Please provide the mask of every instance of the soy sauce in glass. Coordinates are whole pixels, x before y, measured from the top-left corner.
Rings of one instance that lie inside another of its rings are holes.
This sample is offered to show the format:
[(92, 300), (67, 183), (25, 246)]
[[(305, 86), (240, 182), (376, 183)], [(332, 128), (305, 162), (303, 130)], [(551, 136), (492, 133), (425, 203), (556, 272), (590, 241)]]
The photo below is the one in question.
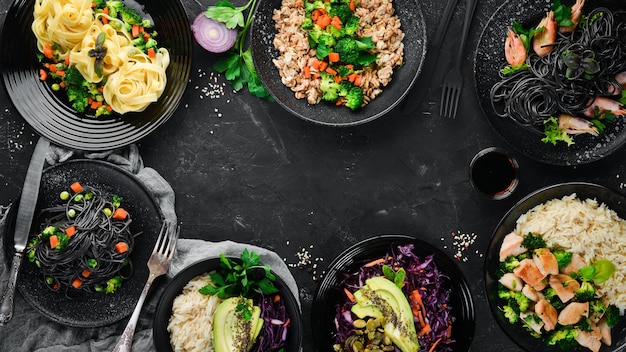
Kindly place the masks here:
[(470, 164), (470, 179), (472, 184), (476, 189), (490, 198), (498, 200), (508, 197), (515, 189), (518, 183), (518, 165), (515, 159), (511, 157), (502, 149), (495, 147), (489, 147), (477, 153)]

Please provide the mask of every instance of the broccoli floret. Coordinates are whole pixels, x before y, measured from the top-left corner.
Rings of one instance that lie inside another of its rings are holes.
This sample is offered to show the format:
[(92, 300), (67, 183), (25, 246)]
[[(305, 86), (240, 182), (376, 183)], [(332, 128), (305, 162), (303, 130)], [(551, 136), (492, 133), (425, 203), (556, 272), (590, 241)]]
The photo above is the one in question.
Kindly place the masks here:
[(519, 315), (511, 306), (507, 305), (506, 305), (502, 307), (502, 308), (505, 318), (507, 318), (510, 323), (512, 324), (516, 323), (519, 319)]
[(338, 40), (334, 48), (335, 52), (337, 52), (341, 61), (347, 63), (356, 64), (359, 56), (359, 50), (356, 39), (351, 38), (343, 38)]
[(83, 86), (83, 82), (87, 81), (85, 79), (75, 66), (69, 66), (65, 71), (65, 75), (64, 75), (62, 80), (68, 85)]
[(105, 293), (108, 294), (114, 293), (120, 286), (121, 288), (122, 280), (120, 276), (114, 276), (113, 278), (109, 279), (106, 283)]
[(109, 16), (117, 18), (118, 17), (118, 13), (124, 8), (124, 3), (121, 1), (117, 0), (113, 0), (111, 1), (106, 1), (106, 7), (108, 8), (109, 12)]
[(352, 36), (353, 35), (358, 31), (360, 18), (356, 16), (352, 16), (347, 22), (343, 23), (343, 33), (348, 36)]
[(311, 48), (316, 48), (322, 35), (326, 32), (323, 30), (318, 26), (313, 26), (313, 28), (312, 29), (308, 31), (308, 38), (309, 44)]
[(498, 287), (497, 294), (498, 292), (498, 297), (505, 300), (509, 300), (512, 296), (512, 294), (516, 291), (513, 291), (507, 288), (503, 285), (499, 283), (498, 282)]
[(525, 312), (529, 307), (530, 303), (530, 299), (523, 294), (523, 293), (518, 291), (514, 291), (512, 298), (516, 301), (517, 305), (519, 308), (520, 312)]
[(329, 11), (329, 15), (332, 17), (337, 16), (340, 20), (342, 24), (348, 22), (349, 20), (353, 15), (353, 13), (348, 4), (343, 3), (343, 4), (336, 5), (334, 4), (330, 7)]
[(152, 38), (148, 38), (147, 40), (142, 36), (139, 37), (132, 40), (133, 47), (134, 46), (140, 50), (145, 53), (150, 48), (158, 49), (158, 44), (156, 40)]
[(137, 25), (146, 27), (150, 27), (151, 25), (150, 21), (145, 21), (137, 11), (129, 7), (125, 6), (123, 1), (116, 0), (106, 1), (106, 6), (109, 10), (109, 16), (120, 19), (126, 23), (130, 25)]
[(606, 309), (605, 315), (606, 319), (606, 322), (609, 327), (614, 327), (612, 326), (616, 325), (619, 320), (620, 316), (620, 312), (616, 305), (610, 304)]
[(556, 291), (551, 287), (547, 287), (543, 292), (544, 296), (549, 303), (556, 309), (560, 309), (564, 307), (563, 303), (558, 296)]
[(309, 13), (317, 9), (321, 9), (328, 10), (328, 6), (330, 6), (330, 4), (326, 5), (325, 1), (320, 0), (316, 0), (312, 2), (305, 2), (305, 10), (308, 14)]
[(106, 5), (106, 1), (104, 0), (92, 0), (92, 3), (95, 8), (100, 9), (104, 8)]
[(593, 329), (591, 325), (590, 321), (588, 318), (582, 317), (580, 321), (574, 325), (572, 326), (582, 331), (592, 331)]
[(595, 295), (595, 288), (593, 284), (587, 281), (582, 281), (582, 282), (579, 289), (575, 291), (575, 296), (578, 301), (584, 302), (593, 300)]
[(565, 251), (561, 250), (556, 250), (552, 252), (556, 258), (558, 264), (558, 268), (561, 269), (571, 262), (572, 257), (572, 253), (570, 252)]
[(601, 300), (594, 300), (590, 301), (590, 312), (592, 315), (597, 314), (595, 315), (603, 316), (605, 313), (607, 308)]
[(111, 111), (109, 110), (108, 105), (102, 105), (96, 109), (95, 116), (97, 117), (102, 116), (111, 115)]
[(535, 235), (529, 232), (525, 235), (523, 240), (522, 245), (530, 251), (532, 251), (539, 248), (544, 248), (546, 247), (546, 243), (540, 235)]
[(324, 71), (320, 73), (321, 77), (320, 84), (320, 88), (322, 92), (322, 99), (326, 101), (335, 102), (339, 97), (339, 91), (341, 87), (339, 83), (336, 82), (334, 76)]
[(308, 17), (304, 19), (301, 25), (301, 28), (305, 30), (313, 29), (313, 26), (314, 28), (313, 22), (311, 18)]
[[(350, 90), (354, 87), (354, 84), (351, 82), (347, 80), (342, 80), (340, 83), (339, 95), (343, 97), (345, 97), (349, 94)], [(342, 76), (344, 75), (339, 75)]]
[(361, 107), (364, 101), (364, 95), (363, 91), (360, 87), (356, 86), (352, 87), (346, 96), (346, 100), (345, 105), (352, 110), (355, 110)]
[(520, 262), (517, 258), (518, 257), (508, 257), (505, 261), (501, 263), (501, 269), (502, 269), (506, 272), (513, 272), (514, 269), (518, 266), (519, 266)]
[(578, 333), (576, 329), (570, 327), (566, 327), (554, 331), (550, 333), (547, 337), (545, 341), (547, 345), (553, 346), (555, 345), (559, 347), (563, 350), (571, 350), (575, 348), (578, 344), (575, 339)]

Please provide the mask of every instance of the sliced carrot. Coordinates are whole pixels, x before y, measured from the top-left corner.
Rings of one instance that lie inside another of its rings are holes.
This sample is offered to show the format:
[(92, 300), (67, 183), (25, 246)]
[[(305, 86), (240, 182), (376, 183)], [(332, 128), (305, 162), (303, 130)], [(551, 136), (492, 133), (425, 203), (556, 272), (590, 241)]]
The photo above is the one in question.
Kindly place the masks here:
[(316, 22), (318, 19), (322, 14), (320, 10), (318, 9), (316, 9), (311, 12), (311, 18), (313, 22)]
[(66, 87), (66, 83), (63, 81), (62, 80), (59, 84), (61, 88), (65, 88)]
[(349, 4), (349, 6), (350, 10), (354, 12), (356, 8), (355, 2), (354, 1), (350, 1)]
[(323, 61), (317, 59), (313, 60), (309, 67), (316, 69), (318, 71), (320, 66)]
[(50, 247), (53, 249), (55, 249), (57, 246), (59, 242), (57, 235), (53, 235), (49, 237)]
[(150, 58), (154, 58), (156, 57), (156, 53), (154, 48), (148, 48), (147, 53)]
[(101, 101), (94, 101), (96, 100), (92, 101), (90, 105), (91, 109), (96, 109), (100, 107), (101, 105), (102, 107), (103, 102)]
[(328, 55), (329, 61), (332, 62), (338, 62), (340, 59), (340, 57), (338, 53), (336, 52), (330, 52)]
[(430, 352), (434, 351), (434, 350), (437, 345), (441, 340), (441, 337), (437, 339), (429, 349), (428, 352)]
[(64, 61), (67, 67), (68, 66), (70, 65), (70, 57), (68, 54), (64, 59)]
[(313, 78), (315, 79), (319, 79), (321, 76), (322, 75), (318, 72), (317, 72), (313, 74)]
[(82, 191), (83, 189), (82, 185), (77, 181), (70, 185), (70, 189), (74, 192), (77, 193)]
[(71, 238), (73, 236), (76, 234), (76, 227), (74, 226), (69, 226), (65, 231), (66, 235)]
[(101, 17), (100, 17), (102, 24), (106, 25), (109, 22), (107, 17), (103, 16)]
[(355, 302), (355, 298), (353, 294), (346, 288), (344, 288), (344, 291), (347, 297), (351, 302)]
[(296, 6), (299, 7), (303, 7), (303, 1), (299, 0), (297, 1), (296, 2)]
[(107, 111), (111, 112), (113, 110), (112, 107), (113, 106), (107, 105), (106, 107)]
[(149, 34), (145, 32), (143, 32), (143, 37), (145, 41), (148, 41), (150, 38), (150, 34)]
[(47, 79), (48, 75), (47, 71), (43, 70), (45, 69), (40, 69), (39, 72), (39, 76), (40, 80), (45, 81)]
[(116, 252), (120, 253), (124, 253), (128, 251), (129, 248), (127, 243), (125, 242), (118, 242), (117, 244), (116, 242), (115, 248)]
[(324, 29), (329, 25), (331, 24), (332, 20), (330, 16), (326, 15), (321, 15), (323, 16), (319, 17), (316, 23), (317, 25), (323, 29)]
[(116, 208), (112, 216), (114, 218), (119, 220), (123, 220), (127, 218), (128, 214), (126, 210), (122, 208)]
[(281, 298), (280, 295), (278, 295), (278, 294), (273, 297), (273, 302), (276, 302), (280, 301)]
[(343, 80), (342, 77), (341, 77), (337, 75), (335, 75), (335, 79), (336, 83), (339, 83)]
[(418, 332), (418, 336), (421, 336), (427, 334), (430, 330), (430, 324), (425, 324), (422, 329)]
[(355, 86), (359, 86), (361, 85), (362, 77), (360, 74), (357, 74), (355, 77), (354, 82), (353, 82)]
[(328, 66), (328, 63), (324, 61), (323, 60), (320, 64), (319, 69), (321, 71), (325, 71)]
[(338, 99), (335, 103), (336, 106), (339, 106), (343, 105), (343, 101), (340, 99)]
[(311, 74), (310, 67), (308, 66), (304, 66), (303, 69), (303, 74), (304, 78), (309, 79), (311, 78)]
[(81, 279), (77, 277), (78, 278), (75, 278), (72, 282), (72, 287), (77, 288), (75, 289), (79, 288), (82, 284), (83, 283)]
[(52, 59), (53, 57), (53, 52), (52, 47), (50, 43), (45, 43), (44, 45), (43, 52), (44, 56), (49, 59)]
[(50, 72), (55, 73), (57, 70), (56, 65), (52, 64), (48, 64), (46, 67), (48, 68)]
[(383, 263), (385, 260), (385, 258), (381, 258), (374, 260), (365, 264), (364, 267), (371, 267), (376, 265), (379, 264)]
[(52, 287), (54, 290), (58, 290), (59, 288), (59, 284), (56, 282), (55, 282)]
[(106, 7), (102, 10), (102, 14), (103, 13), (108, 15), (109, 13), (109, 9), (110, 8)]
[(337, 74), (337, 71), (330, 67), (327, 67), (325, 71), (330, 74), (334, 76)]
[(91, 271), (87, 269), (84, 269), (81, 274), (83, 277), (87, 278), (91, 275)]
[(55, 72), (58, 76), (63, 77), (65, 75), (65, 71), (61, 70), (58, 70)]
[(333, 16), (331, 20), (331, 23), (336, 29), (341, 30), (341, 25), (342, 23), (338, 16)]
[(138, 25), (132, 25), (131, 32), (131, 34), (133, 38), (137, 38), (139, 36), (139, 32), (140, 28)]

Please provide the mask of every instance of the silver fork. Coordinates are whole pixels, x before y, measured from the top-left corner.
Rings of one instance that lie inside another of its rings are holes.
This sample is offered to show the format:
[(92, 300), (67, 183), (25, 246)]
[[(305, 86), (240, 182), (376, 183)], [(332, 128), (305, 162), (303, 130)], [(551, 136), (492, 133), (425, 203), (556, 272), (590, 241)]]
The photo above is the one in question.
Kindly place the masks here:
[(172, 260), (179, 234), (179, 227), (172, 229), (173, 225), (169, 222), (165, 221), (162, 226), (152, 253), (147, 263), (149, 270), (149, 276), (137, 303), (134, 311), (119, 341), (113, 351), (116, 352), (130, 352), (132, 347), (132, 343), (135, 329), (143, 304), (154, 279), (166, 273)]
[(458, 51), (458, 55), (452, 69), (445, 76), (443, 83), (440, 110), (440, 116), (454, 118), (456, 115), (461, 92), (464, 82), (461, 69), (464, 57), (464, 50), (475, 8), (479, 0), (467, 0), (466, 9), (461, 40)]

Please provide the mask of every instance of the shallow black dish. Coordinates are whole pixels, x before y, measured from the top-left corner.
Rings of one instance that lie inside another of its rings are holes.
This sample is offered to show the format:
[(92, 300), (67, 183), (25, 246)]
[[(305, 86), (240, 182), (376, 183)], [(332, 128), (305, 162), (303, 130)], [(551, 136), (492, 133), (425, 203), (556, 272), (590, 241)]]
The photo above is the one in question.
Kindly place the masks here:
[[(146, 263), (151, 253), (161, 226), (162, 216), (160, 209), (143, 185), (131, 174), (107, 162), (90, 160), (75, 160), (53, 166), (45, 169), (42, 178), (36, 215), (39, 209), (59, 203), (58, 197), (61, 191), (68, 189), (70, 184), (76, 181), (102, 190), (105, 195), (117, 194), (123, 198), (124, 207), (134, 219), (130, 226), (131, 233), (141, 233), (135, 239), (136, 243), (131, 258), (134, 270), (130, 279), (124, 281), (122, 287), (114, 294), (85, 294), (69, 299), (62, 293), (52, 291), (47, 286), (38, 267), (24, 259), (17, 283), (17, 288), (26, 301), (43, 315), (58, 323), (70, 326), (85, 328), (104, 326), (123, 319), (131, 314), (137, 302), (149, 273)], [(5, 259), (10, 263), (13, 252), (13, 230), (17, 207), (12, 207), (7, 223), (5, 240), (6, 244)], [(32, 229), (36, 231), (40, 224), (33, 224)]]
[[(190, 280), (199, 275), (216, 270), (220, 268), (220, 257), (200, 261), (180, 271), (167, 286), (159, 301), (155, 314), (153, 325), (153, 334), (154, 344), (157, 352), (172, 352), (172, 348), (170, 342), (170, 336), (167, 327), (172, 311), (173, 300), (181, 293), (183, 288)], [(290, 319), (290, 323), (285, 350), (287, 352), (296, 352), (300, 351), (302, 340), (302, 326), (300, 309), (297, 301), (290, 289), (282, 279), (273, 272), (276, 277), (274, 284), (278, 289), (281, 294), (281, 298), (285, 300), (285, 306)], [(230, 258), (238, 262), (239, 258)]]
[[(606, 187), (596, 184), (580, 182), (572, 182), (553, 185), (536, 191), (526, 196), (510, 209), (497, 225), (490, 242), (485, 260), (485, 284), (488, 301), (493, 315), (502, 329), (514, 342), (527, 351), (539, 351), (562, 352), (561, 348), (554, 346), (550, 347), (545, 345), (542, 341), (533, 337), (519, 324), (513, 325), (505, 318), (503, 312), (497, 307), (503, 304), (497, 295), (498, 283), (495, 275), (499, 266), (499, 249), (505, 236), (515, 228), (517, 219), (529, 210), (538, 205), (553, 199), (557, 199), (575, 193), (579, 199), (596, 199), (599, 203), (604, 203), (622, 218), (626, 218), (626, 198), (619, 193)], [(626, 321), (622, 318), (618, 324), (612, 328), (612, 346), (603, 346), (601, 351), (605, 352), (612, 351), (623, 351), (626, 347)], [(573, 351), (589, 351), (589, 349), (581, 347)]]
[(453, 351), (469, 351), (475, 328), (475, 320), (473, 303), (469, 287), (462, 273), (456, 263), (436, 247), (413, 237), (402, 235), (381, 235), (364, 240), (350, 247), (337, 256), (329, 265), (325, 275), (319, 285), (313, 300), (311, 321), (314, 341), (318, 351), (331, 351), (334, 343), (334, 336), (335, 328), (334, 324), (336, 305), (345, 300), (345, 294), (338, 288), (340, 277), (337, 273), (346, 272), (353, 272), (366, 263), (384, 256), (392, 246), (412, 243), (415, 244), (414, 253), (422, 258), (428, 255), (434, 254), (435, 263), (442, 272), (449, 276), (451, 287), (450, 304), (453, 308), (452, 314), (456, 319), (452, 326), (452, 339), (456, 341)]
[(395, 69), (391, 82), (386, 86), (381, 94), (363, 108), (353, 111), (344, 107), (338, 107), (323, 102), (313, 105), (308, 104), (306, 99), (296, 99), (293, 91), (282, 83), (278, 70), (271, 61), (279, 56), (278, 51), (274, 48), (273, 39), (277, 32), (274, 27), (275, 23), (272, 17), (274, 9), (280, 8), (282, 0), (268, 0), (259, 2), (256, 10), (251, 32), (252, 54), (256, 69), (261, 80), (278, 103), (289, 112), (305, 120), (324, 125), (335, 126), (348, 126), (362, 124), (373, 120), (392, 110), (406, 95), (418, 77), (426, 52), (426, 27), (419, 1), (399, 0), (394, 1), (395, 12), (401, 22), (401, 28), (405, 35), (403, 40), (404, 46), (404, 65)]
[[(515, 19), (526, 27), (535, 26), (546, 13), (553, 1), (549, 0), (508, 0), (496, 10), (486, 25), (482, 33), (475, 53), (474, 70), (475, 86), (483, 113), (490, 125), (495, 129), (497, 133), (518, 151), (538, 161), (554, 165), (576, 165), (589, 163), (604, 158), (620, 148), (626, 141), (626, 122), (622, 119), (617, 119), (615, 124), (607, 124), (606, 132), (597, 138), (590, 135), (579, 135), (574, 137), (575, 144), (568, 147), (565, 143), (546, 144), (541, 141), (542, 133), (538, 130), (522, 127), (511, 119), (498, 117), (493, 110), (490, 99), (490, 88), (500, 80), (498, 74), (499, 69), (506, 64), (504, 53), (504, 43), (507, 31)], [(626, 10), (626, 3), (618, 0), (600, 0), (596, 1), (587, 1), (583, 10), (584, 14), (597, 7), (606, 7), (612, 10)], [(571, 5), (575, 1), (561, 1), (565, 4)]]
[(15, 0), (8, 10), (0, 38), (0, 61), (3, 83), (12, 102), (17, 110), (33, 129), (53, 142), (72, 149), (93, 150), (108, 150), (118, 148), (135, 142), (144, 137), (167, 121), (175, 111), (186, 87), (191, 66), (193, 42), (187, 17), (183, 6), (179, 0), (147, 1), (139, 1), (154, 21), (158, 36), (159, 45), (168, 49), (171, 62), (166, 72), (168, 81), (165, 90), (158, 101), (152, 104), (142, 112), (113, 115), (96, 119), (73, 110), (66, 98), (52, 91), (49, 84), (39, 80), (39, 70), (41, 66), (36, 57), (37, 50), (35, 37), (32, 31), (34, 0)]

